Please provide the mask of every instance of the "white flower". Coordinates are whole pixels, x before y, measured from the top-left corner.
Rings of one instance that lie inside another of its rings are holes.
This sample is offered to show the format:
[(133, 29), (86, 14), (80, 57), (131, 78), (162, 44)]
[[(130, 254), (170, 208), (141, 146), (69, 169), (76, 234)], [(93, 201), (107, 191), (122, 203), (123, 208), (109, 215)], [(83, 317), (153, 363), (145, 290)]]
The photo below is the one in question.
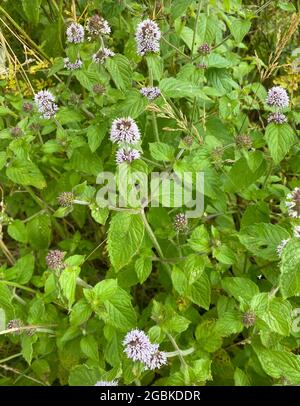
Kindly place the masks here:
[(124, 117), (122, 118), (118, 118), (113, 121), (110, 133), (110, 140), (114, 143), (122, 143), (124, 142), (130, 144), (136, 144), (140, 139), (140, 133), (137, 125), (134, 120), (130, 117)]
[(137, 27), (135, 36), (137, 45), (137, 53), (142, 56), (149, 52), (158, 52), (160, 48), (159, 42), (161, 35), (160, 30), (156, 22), (149, 19), (146, 19), (140, 23)]
[(82, 25), (73, 22), (73, 23), (70, 24), (66, 31), (67, 39), (68, 42), (77, 44), (83, 42), (84, 40), (84, 28)]

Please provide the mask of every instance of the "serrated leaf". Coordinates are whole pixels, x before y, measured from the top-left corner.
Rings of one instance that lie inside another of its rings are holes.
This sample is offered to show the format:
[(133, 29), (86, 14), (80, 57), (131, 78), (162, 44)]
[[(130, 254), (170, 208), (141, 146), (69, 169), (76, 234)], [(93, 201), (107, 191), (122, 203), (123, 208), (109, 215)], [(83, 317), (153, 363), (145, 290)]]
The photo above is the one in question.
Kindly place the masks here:
[(161, 91), (165, 97), (175, 98), (192, 97), (197, 97), (203, 100), (210, 100), (201, 89), (200, 86), (198, 86), (189, 82), (184, 81), (174, 78), (166, 78), (161, 80), (159, 86)]
[(285, 156), (289, 151), (291, 147), (295, 141), (295, 137), (293, 129), (286, 123), (280, 124), (271, 123), (267, 125), (265, 135), (271, 155), (275, 163), (278, 164)]
[(250, 302), (253, 297), (259, 293), (259, 288), (254, 282), (247, 278), (239, 277), (225, 277), (222, 281), (222, 288), (228, 293), (233, 296), (236, 300), (240, 301), (241, 299), (246, 302)]
[(33, 163), (28, 161), (16, 159), (8, 167), (6, 171), (6, 176), (10, 179), (15, 183), (22, 185), (29, 186), (33, 186), (39, 189), (43, 189), (46, 185), (45, 179), (43, 175), (37, 166)]
[(125, 56), (118, 54), (111, 58), (108, 58), (106, 62), (106, 67), (111, 76), (111, 77), (118, 89), (125, 90), (131, 86), (132, 78), (132, 69), (131, 64)]
[(92, 125), (88, 128), (87, 133), (88, 143), (90, 148), (92, 152), (95, 152), (100, 145), (102, 141), (105, 136), (107, 130), (107, 126), (102, 123), (99, 125)]
[(27, 224), (27, 228), (28, 240), (31, 246), (36, 249), (43, 249), (48, 248), (51, 240), (51, 221), (49, 215), (40, 215), (30, 220)]
[(300, 384), (300, 356), (292, 353), (285, 351), (266, 349), (261, 346), (254, 345), (254, 349), (256, 354), (257, 355), (262, 367), (267, 374), (274, 378), (278, 379), (283, 377), (289, 381), (293, 384)]
[(290, 333), (292, 321), (291, 317), (292, 309), (290, 303), (281, 298), (275, 297), (270, 298), (268, 293), (261, 293), (252, 297), (251, 305), (251, 309), (255, 312), (256, 316), (263, 320), (268, 326), (271, 330), (281, 335), (288, 336)]
[(281, 241), (290, 238), (288, 231), (278, 225), (263, 223), (259, 223), (251, 226), (244, 227), (238, 235), (240, 241), (249, 251), (255, 255), (263, 258), (269, 260), (275, 260), (279, 258), (276, 251), (277, 246), (281, 243)]
[(298, 295), (300, 292), (300, 242), (298, 238), (293, 238), (287, 244), (284, 249), (282, 253), (281, 260), (281, 268), (280, 266), (281, 273), (279, 281), (280, 290), (284, 298)]
[(152, 262), (151, 257), (146, 257), (142, 256), (136, 260), (135, 265), (135, 271), (137, 275), (138, 279), (141, 284), (146, 280), (151, 273), (152, 267)]
[(170, 160), (171, 162), (174, 157), (175, 150), (174, 147), (162, 142), (154, 142), (149, 144), (150, 153), (153, 158), (159, 161), (164, 161), (169, 162)]
[(140, 215), (126, 213), (126, 212), (116, 213), (111, 220), (108, 236), (108, 250), (111, 262), (117, 272), (131, 261), (131, 259), (138, 251), (143, 239), (144, 233), (144, 225)]

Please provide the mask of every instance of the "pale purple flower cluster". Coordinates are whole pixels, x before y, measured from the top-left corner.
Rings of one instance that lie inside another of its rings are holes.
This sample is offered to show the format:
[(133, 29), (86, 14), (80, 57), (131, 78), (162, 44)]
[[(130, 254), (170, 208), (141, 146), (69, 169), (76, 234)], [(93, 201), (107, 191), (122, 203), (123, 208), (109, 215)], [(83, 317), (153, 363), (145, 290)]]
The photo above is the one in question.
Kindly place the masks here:
[(140, 93), (148, 99), (150, 100), (154, 100), (155, 99), (161, 95), (161, 92), (159, 88), (157, 87), (143, 87), (142, 89), (141, 87)]
[(137, 53), (142, 56), (149, 52), (159, 52), (160, 47), (159, 42), (161, 35), (161, 33), (157, 23), (149, 19), (146, 19), (140, 23), (137, 27), (135, 35), (137, 46)]
[(103, 35), (107, 35), (111, 33), (111, 29), (108, 22), (102, 17), (96, 14), (87, 20), (86, 29), (90, 35), (95, 36)]
[(116, 153), (116, 160), (117, 164), (121, 164), (125, 162), (132, 162), (132, 161), (140, 158), (140, 153), (138, 150), (130, 148), (120, 148)]
[(300, 188), (298, 187), (296, 187), (292, 192), (287, 195), (287, 198), (285, 203), (287, 208), (288, 208), (288, 213), (290, 217), (296, 218), (300, 218)]
[(127, 357), (135, 361), (139, 361), (145, 364), (145, 369), (153, 370), (161, 367), (167, 363), (167, 358), (165, 353), (159, 350), (159, 344), (151, 344), (151, 343), (147, 335), (141, 330), (136, 329), (129, 332), (125, 337), (123, 342), (124, 348), (125, 346), (124, 352), (126, 353)]
[(278, 256), (281, 257), (282, 255), (282, 253), (285, 247), (290, 240), (291, 239), (286, 239), (282, 240), (280, 244), (277, 246), (276, 251)]
[(161, 368), (162, 366), (167, 364), (167, 360), (166, 353), (162, 351), (158, 350), (159, 346), (158, 344), (154, 344), (153, 346), (152, 344), (152, 348), (149, 359), (145, 366), (145, 369), (153, 370)]
[(136, 123), (130, 116), (126, 118), (118, 118), (113, 121), (110, 133), (110, 140), (114, 143), (122, 143), (124, 142), (130, 144), (136, 144), (140, 139), (140, 132)]
[(97, 51), (97, 52), (93, 54), (92, 58), (93, 62), (101, 64), (103, 64), (106, 60), (108, 58), (115, 55), (115, 53), (109, 49), (105, 47), (101, 48)]
[(270, 113), (267, 119), (268, 123), (273, 123), (271, 122), (278, 124), (282, 124), (287, 122), (287, 120), (286, 116), (282, 113), (278, 112), (273, 112), (275, 113)]
[(289, 103), (289, 98), (285, 89), (279, 86), (275, 86), (270, 89), (269, 88), (268, 95), (266, 101), (267, 104), (272, 107), (276, 107), (281, 109), (284, 108), (288, 107)]
[(42, 115), (45, 119), (50, 119), (50, 118), (55, 116), (56, 112), (58, 111), (58, 107), (56, 103), (55, 104), (55, 99), (53, 95), (50, 91), (46, 90), (42, 90), (35, 94), (34, 99), (37, 106), (38, 110)]
[(101, 381), (95, 382), (97, 383), (93, 386), (118, 386), (118, 382), (114, 380), (112, 381)]
[(54, 270), (61, 270), (65, 267), (63, 259), (64, 259), (65, 254), (66, 253), (59, 250), (53, 250), (49, 251), (46, 257), (46, 263), (49, 269)]
[(74, 22), (70, 24), (66, 31), (67, 39), (68, 42), (77, 44), (83, 42), (84, 40), (84, 27), (81, 25), (77, 23)]
[(84, 63), (80, 60), (82, 59), (78, 59), (74, 62), (71, 62), (69, 58), (67, 57), (65, 58), (64, 59), (64, 67), (69, 70), (76, 70), (81, 68), (83, 64)]

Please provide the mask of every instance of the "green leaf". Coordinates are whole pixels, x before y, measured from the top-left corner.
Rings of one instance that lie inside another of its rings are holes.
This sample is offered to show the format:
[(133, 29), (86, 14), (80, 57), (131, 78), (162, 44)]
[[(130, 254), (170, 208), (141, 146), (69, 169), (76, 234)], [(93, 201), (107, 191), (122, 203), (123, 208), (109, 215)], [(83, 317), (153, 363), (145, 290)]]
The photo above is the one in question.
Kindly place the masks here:
[(122, 289), (118, 287), (117, 291), (111, 296), (107, 299), (103, 301), (104, 308), (100, 307), (97, 311), (97, 314), (107, 323), (113, 326), (119, 330), (124, 332), (128, 331), (136, 326), (136, 315), (133, 307), (131, 303), (131, 297), (127, 292)]
[(269, 260), (275, 260), (279, 258), (276, 252), (276, 247), (280, 244), (282, 240), (288, 239), (290, 237), (288, 231), (278, 225), (262, 223), (259, 223), (251, 226), (244, 227), (238, 235), (240, 241), (250, 252), (259, 257)]
[(70, 320), (70, 324), (76, 326), (78, 326), (86, 322), (90, 317), (92, 313), (92, 310), (88, 302), (83, 298), (76, 302), (71, 311)]
[(271, 123), (267, 125), (265, 134), (269, 149), (272, 157), (275, 163), (278, 164), (285, 156), (289, 151), (291, 147), (295, 141), (295, 137), (293, 129), (286, 123), (282, 124)]
[(130, 87), (131, 87), (132, 77), (132, 67), (130, 62), (125, 56), (118, 54), (111, 58), (108, 58), (106, 62), (106, 67), (111, 76), (111, 77), (118, 89), (123, 90), (123, 91)]
[(20, 220), (15, 220), (10, 224), (9, 225), (7, 231), (10, 236), (18, 242), (27, 243), (28, 239), (27, 236), (27, 232), (25, 224)]
[(80, 346), (83, 353), (90, 359), (96, 362), (99, 362), (98, 344), (96, 340), (93, 335), (89, 335), (84, 337), (83, 337), (80, 342)]
[(225, 277), (222, 281), (222, 288), (229, 294), (233, 296), (236, 300), (240, 301), (241, 299), (246, 302), (250, 302), (253, 297), (259, 293), (259, 288), (254, 282), (249, 279), (241, 277)]
[(271, 330), (281, 335), (288, 336), (290, 333), (292, 321), (291, 317), (292, 309), (290, 303), (281, 298), (275, 297), (270, 298), (268, 293), (261, 293), (252, 297), (251, 305), (251, 309), (255, 312), (256, 316), (263, 320), (268, 326)]
[(6, 171), (7, 177), (15, 183), (18, 184), (28, 186), (33, 186), (39, 189), (46, 187), (46, 182), (43, 175), (37, 166), (32, 162), (19, 159), (15, 159), (9, 166)]
[(148, 257), (142, 256), (136, 260), (135, 265), (135, 271), (137, 275), (138, 279), (141, 284), (148, 278), (151, 273), (152, 269), (152, 262), (151, 257)]
[(37, 25), (39, 21), (39, 16), (40, 8), (42, 0), (22, 0), (22, 3), (23, 9), (27, 18), (32, 24)]
[(96, 368), (91, 368), (86, 365), (77, 365), (70, 371), (69, 380), (69, 382), (68, 380), (70, 386), (94, 386), (99, 379), (99, 373)]
[(80, 272), (80, 268), (75, 266), (73, 267), (68, 267), (64, 269), (59, 278), (59, 282), (63, 293), (66, 298), (68, 301), (68, 306), (70, 310), (71, 307), (75, 300), (76, 281)]
[(210, 283), (208, 275), (204, 272), (198, 278), (195, 282), (188, 286), (187, 292), (187, 296), (192, 302), (205, 309), (208, 310), (210, 305), (211, 295)]
[(284, 249), (282, 253), (281, 260), (281, 268), (280, 266), (281, 273), (279, 282), (280, 290), (284, 298), (298, 295), (300, 292), (300, 242), (298, 238), (292, 238), (287, 244)]
[(91, 125), (87, 130), (88, 143), (91, 151), (94, 152), (97, 150), (106, 134), (107, 128), (107, 126), (102, 123), (100, 124), (102, 125)]
[(7, 160), (7, 156), (6, 151), (0, 151), (0, 171), (5, 165)]
[(175, 148), (171, 146), (162, 142), (154, 142), (149, 144), (150, 152), (152, 157), (157, 160), (160, 161), (164, 161), (168, 162), (173, 160), (175, 152)]
[(25, 255), (18, 260), (14, 265), (14, 266), (6, 271), (6, 277), (8, 280), (12, 280), (17, 282), (21, 284), (25, 284), (29, 282), (31, 280), (34, 270), (35, 259), (33, 255), (30, 253), (26, 255)]
[(289, 352), (285, 351), (266, 349), (261, 346), (254, 345), (254, 349), (257, 356), (260, 362), (262, 367), (267, 374), (274, 378), (278, 379), (283, 377), (288, 380), (292, 384), (300, 384), (300, 356)]
[(33, 338), (30, 336), (26, 335), (22, 335), (21, 343), (22, 349), (22, 354), (24, 358), (30, 366), (32, 360), (33, 354)]
[(234, 374), (234, 380), (235, 386), (251, 386), (251, 383), (248, 377), (244, 371), (239, 368), (236, 368)]
[(234, 38), (238, 43), (242, 42), (242, 41), (245, 36), (249, 31), (251, 26), (251, 22), (248, 20), (241, 20), (240, 18), (236, 18), (232, 16), (228, 17), (229, 25), (228, 23), (230, 31)]
[(27, 228), (28, 240), (31, 246), (35, 249), (43, 249), (48, 248), (51, 240), (51, 221), (49, 215), (40, 215), (35, 217), (27, 223)]
[(162, 78), (163, 72), (163, 60), (158, 54), (154, 54), (154, 53), (146, 56), (147, 63), (149, 72), (151, 72), (153, 76), (153, 79), (158, 81)]
[(135, 119), (145, 111), (148, 104), (148, 102), (147, 98), (143, 96), (140, 92), (135, 89), (127, 91), (126, 94), (126, 99), (120, 103), (116, 106), (118, 111), (120, 115), (124, 116), (128, 116), (133, 118)]
[(204, 225), (202, 224), (194, 229), (191, 236), (188, 241), (188, 245), (195, 251), (200, 252), (209, 252), (210, 250), (210, 240), (209, 235)]
[(174, 0), (172, 1), (171, 14), (174, 20), (184, 14), (185, 10), (193, 3), (193, 0)]
[(144, 236), (144, 225), (141, 216), (124, 212), (120, 212), (112, 217), (108, 234), (108, 250), (110, 259), (113, 266), (117, 272), (131, 261), (131, 259), (138, 251)]
[(180, 80), (175, 78), (166, 78), (161, 80), (159, 86), (161, 91), (165, 97), (175, 98), (192, 97), (197, 97), (203, 100), (210, 100), (200, 88), (200, 87), (196, 85), (189, 82)]

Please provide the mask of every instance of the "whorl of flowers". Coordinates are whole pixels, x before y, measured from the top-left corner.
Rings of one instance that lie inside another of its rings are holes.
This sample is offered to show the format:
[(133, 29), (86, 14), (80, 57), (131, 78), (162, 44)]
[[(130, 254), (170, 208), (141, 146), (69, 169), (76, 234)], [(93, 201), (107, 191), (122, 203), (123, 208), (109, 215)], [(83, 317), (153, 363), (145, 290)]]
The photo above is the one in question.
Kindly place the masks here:
[(148, 363), (151, 355), (152, 347), (149, 339), (143, 331), (136, 329), (127, 333), (123, 341), (123, 344), (125, 348), (124, 351), (128, 357), (134, 361), (140, 361), (144, 363)]
[(109, 49), (105, 47), (101, 48), (97, 51), (97, 52), (92, 55), (92, 59), (94, 63), (103, 64), (106, 60), (106, 59), (115, 55), (115, 53)]
[(67, 57), (65, 58), (64, 59), (64, 67), (69, 70), (76, 70), (81, 68), (83, 64), (84, 63), (80, 60), (82, 59), (78, 59), (74, 62), (71, 62), (69, 58)]
[(288, 209), (288, 213), (290, 217), (296, 218), (300, 218), (300, 188), (298, 187), (296, 187), (292, 192), (287, 195), (286, 202), (285, 201), (286, 206)]
[(136, 144), (140, 139), (140, 132), (136, 123), (130, 116), (126, 118), (118, 118), (114, 120), (111, 127), (110, 136), (110, 140), (114, 143), (122, 143), (124, 142), (130, 144)]
[(282, 240), (280, 244), (277, 246), (276, 251), (278, 256), (281, 257), (282, 255), (282, 253), (285, 247), (289, 241), (291, 239), (286, 239)]
[(286, 116), (282, 113), (278, 112), (273, 112), (275, 113), (270, 113), (267, 119), (268, 124), (269, 123), (282, 124), (287, 122), (287, 120)]
[(167, 363), (167, 358), (165, 353), (159, 350), (159, 344), (151, 344), (151, 343), (147, 335), (141, 330), (136, 329), (129, 332), (125, 337), (123, 342), (124, 348), (125, 346), (124, 352), (126, 353), (127, 357), (135, 361), (139, 361), (144, 363), (145, 369), (153, 370), (161, 367)]
[(293, 231), (294, 235), (294, 237), (299, 238), (300, 238), (300, 226), (295, 226)]
[(130, 148), (120, 148), (116, 153), (116, 160), (117, 164), (121, 164), (125, 162), (132, 162), (132, 161), (140, 158), (140, 153), (138, 150)]
[(188, 226), (188, 221), (187, 216), (183, 213), (179, 213), (175, 216), (174, 223), (174, 227), (177, 232), (182, 232), (187, 230)]
[(73, 22), (68, 27), (66, 31), (67, 39), (68, 42), (77, 44), (83, 42), (84, 40), (84, 27), (81, 25), (77, 23)]
[(118, 382), (114, 380), (112, 381), (101, 381), (95, 382), (97, 383), (93, 386), (118, 386)]
[(252, 139), (249, 135), (245, 134), (240, 134), (236, 136), (235, 141), (238, 148), (244, 148), (248, 149), (252, 147)]
[(161, 94), (161, 92), (159, 88), (157, 87), (143, 87), (142, 89), (141, 87), (140, 93), (144, 96), (149, 100), (153, 100), (160, 96)]
[(165, 352), (158, 350), (159, 346), (158, 344), (154, 344), (153, 346), (152, 344), (152, 349), (149, 360), (147, 362), (145, 365), (146, 368), (145, 369), (153, 370), (161, 368), (162, 366), (167, 364), (167, 358)]
[(211, 48), (208, 43), (203, 43), (203, 44), (199, 46), (197, 51), (202, 55), (207, 55), (211, 52)]
[(157, 23), (149, 19), (146, 19), (140, 23), (137, 27), (135, 35), (137, 46), (137, 53), (142, 56), (149, 52), (159, 52), (160, 47), (159, 42), (161, 35), (161, 33)]
[(68, 207), (72, 206), (72, 205), (74, 198), (74, 194), (71, 192), (62, 192), (57, 198), (59, 204), (63, 207)]
[(288, 107), (289, 103), (289, 98), (285, 89), (279, 86), (275, 86), (270, 89), (269, 88), (268, 95), (266, 101), (266, 102), (269, 106), (274, 107), (281, 109)]
[(249, 328), (250, 327), (254, 325), (256, 321), (256, 314), (252, 311), (248, 311), (243, 314), (242, 321), (245, 327)]
[(53, 95), (50, 91), (46, 90), (42, 90), (35, 94), (34, 99), (39, 112), (40, 112), (45, 119), (50, 119), (50, 118), (55, 116), (56, 112), (58, 111), (58, 107), (56, 103), (55, 104), (55, 99)]
[(96, 14), (87, 19), (86, 29), (90, 35), (94, 36), (95, 37), (101, 35), (107, 35), (111, 33), (111, 29), (108, 22), (102, 17)]
[(56, 271), (57, 270), (61, 270), (65, 267), (63, 259), (64, 259), (65, 254), (66, 253), (59, 250), (50, 250), (47, 255), (46, 258), (46, 263), (49, 269)]

